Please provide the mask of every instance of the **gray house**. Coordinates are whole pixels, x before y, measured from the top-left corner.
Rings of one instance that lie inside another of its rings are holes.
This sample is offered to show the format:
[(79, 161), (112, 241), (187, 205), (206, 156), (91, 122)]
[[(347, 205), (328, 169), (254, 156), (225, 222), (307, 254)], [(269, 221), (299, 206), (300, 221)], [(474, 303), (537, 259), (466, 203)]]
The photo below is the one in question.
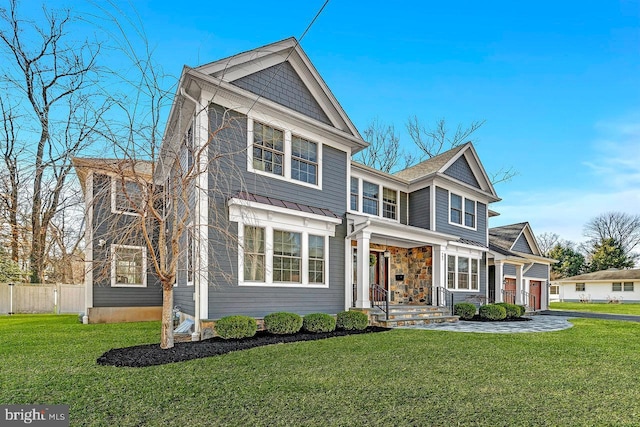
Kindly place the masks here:
[[(392, 175), (351, 161), (353, 155), (368, 146), (295, 39), (291, 38), (195, 68), (184, 68), (168, 123), (181, 137), (167, 136), (201, 154), (198, 160), (209, 168), (188, 199), (194, 214), (188, 238), (184, 239), (179, 272), (174, 289), (174, 301), (183, 318), (194, 319), (196, 334), (206, 322), (231, 314), (244, 314), (259, 318), (276, 311), (336, 313), (351, 308), (368, 309), (375, 305), (440, 307), (461, 301), (503, 300), (504, 277), (530, 277), (546, 282), (548, 271), (539, 276), (539, 265), (543, 263), (529, 227), (517, 247), (492, 247), (489, 230), (490, 204), (499, 200), (471, 142)], [(110, 307), (110, 314), (143, 306), (133, 288), (94, 281), (88, 275), (86, 286), (92, 289), (87, 304), (89, 322), (97, 307)], [(179, 169), (172, 165), (191, 161), (183, 149), (182, 154), (164, 159), (155, 179), (169, 180)], [(91, 267), (101, 230), (93, 226), (88, 233), (87, 263)], [(513, 300), (528, 304), (531, 282), (527, 282)], [(158, 304), (157, 290), (146, 275), (149, 304)], [(210, 162), (222, 151), (230, 155), (232, 165)], [(221, 234), (212, 224), (226, 224), (234, 243)], [(141, 255), (132, 265), (142, 271), (149, 270)], [(531, 308), (546, 308), (540, 297)], [(216, 191), (224, 181), (227, 192)]]

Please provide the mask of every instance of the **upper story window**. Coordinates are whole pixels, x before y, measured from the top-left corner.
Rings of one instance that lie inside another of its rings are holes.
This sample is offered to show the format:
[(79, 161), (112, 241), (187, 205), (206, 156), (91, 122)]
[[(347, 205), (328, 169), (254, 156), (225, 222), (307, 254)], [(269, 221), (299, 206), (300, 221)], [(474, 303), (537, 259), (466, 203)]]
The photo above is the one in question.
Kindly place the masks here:
[(355, 177), (351, 177), (350, 182), (350, 211), (359, 212), (370, 215), (379, 216), (397, 221), (398, 215), (398, 201), (399, 195), (397, 190), (385, 187), (380, 184), (368, 181)]
[(363, 212), (374, 215), (378, 215), (379, 185), (375, 184), (365, 181), (363, 181), (363, 209), (362, 207)]
[(450, 193), (450, 216), (449, 221), (451, 224), (455, 224), (474, 229), (476, 228), (476, 211), (477, 205), (475, 201), (453, 193)]
[(111, 209), (113, 213), (116, 213), (130, 215), (140, 215), (140, 211), (143, 210), (144, 196), (146, 189), (142, 184), (136, 181), (112, 177), (111, 186)]
[(383, 215), (385, 218), (396, 219), (397, 205), (397, 191), (386, 188), (383, 188)]
[(354, 211), (358, 211), (359, 186), (359, 182), (358, 178), (352, 177), (351, 176), (350, 183), (350, 209)]
[(311, 184), (317, 184), (317, 173), (318, 167), (317, 148), (317, 144), (296, 136), (292, 136), (291, 178)]
[(276, 128), (249, 118), (249, 154), (248, 169), (253, 172), (268, 175), (275, 178), (284, 179), (300, 184), (317, 188), (321, 186), (321, 174), (322, 144), (313, 141), (304, 136), (294, 135), (289, 130)]
[(282, 176), (284, 175), (284, 135), (283, 131), (271, 127), (254, 121), (253, 128), (253, 169), (267, 172)]
[(115, 245), (111, 245), (111, 286), (117, 287), (121, 286), (140, 287), (146, 287), (146, 248), (137, 246)]

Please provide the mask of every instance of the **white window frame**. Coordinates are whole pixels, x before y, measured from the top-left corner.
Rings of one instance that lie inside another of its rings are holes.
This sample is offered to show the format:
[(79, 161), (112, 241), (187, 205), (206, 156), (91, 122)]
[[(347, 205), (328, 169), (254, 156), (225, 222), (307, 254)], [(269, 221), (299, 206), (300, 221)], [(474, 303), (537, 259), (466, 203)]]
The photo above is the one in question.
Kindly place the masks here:
[[(111, 175), (111, 212), (117, 214), (127, 215), (132, 216), (142, 216), (137, 212), (125, 211), (118, 209), (117, 202), (117, 193), (122, 189), (121, 186), (120, 181), (132, 182), (138, 184), (139, 186), (140, 182), (133, 179), (129, 179), (124, 177), (115, 176)], [(143, 197), (146, 197), (146, 193), (148, 190), (144, 185), (143, 190), (144, 194)]]
[[(481, 275), (481, 258), (470, 254), (466, 254), (446, 253), (444, 258), (445, 284), (446, 289), (453, 292), (464, 292), (479, 293), (481, 285), (480, 279)], [(465, 258), (469, 260), (468, 269), (468, 288), (459, 288), (459, 258)], [(455, 259), (454, 264), (454, 286), (449, 288), (449, 257), (453, 257)], [(478, 289), (472, 289), (473, 277), (473, 263), (475, 262), (477, 266), (477, 281)]]
[[(400, 223), (401, 212), (400, 191), (392, 186), (389, 186), (384, 183), (374, 179), (364, 178), (352, 175), (349, 180), (349, 194), (348, 211), (351, 212), (367, 216), (397, 223)], [(377, 214), (372, 214), (364, 211), (364, 186), (365, 182), (371, 184), (378, 186), (377, 210)], [(384, 216), (384, 189), (395, 192), (396, 196), (396, 210), (395, 214), (396, 218), (391, 218)], [(355, 179), (358, 183), (357, 204), (357, 209), (355, 210), (351, 208), (351, 196), (356, 194), (351, 192), (351, 179)]]
[[(301, 288), (329, 288), (330, 257), (330, 237), (335, 237), (335, 226), (342, 223), (341, 219), (282, 208), (272, 207), (258, 203), (232, 199), (229, 203), (229, 215), (230, 221), (238, 223), (238, 286)], [(301, 233), (301, 256), (302, 260), (301, 277), (301, 282), (274, 282), (273, 277), (274, 230)], [(265, 282), (244, 281), (244, 252), (243, 247), (245, 226), (261, 227), (265, 229)], [(309, 235), (324, 237), (324, 269), (323, 273), (324, 283), (317, 283), (309, 282)]]
[[(478, 220), (478, 204), (477, 200), (467, 197), (465, 195), (451, 191), (448, 191), (448, 220), (449, 224), (459, 227), (465, 228), (471, 230), (477, 230)], [(461, 223), (453, 222), (451, 212), (452, 208), (452, 204), (451, 200), (454, 195), (461, 198), (462, 202), (461, 207)], [(467, 201), (473, 202), (474, 206), (474, 223), (473, 227), (468, 227), (465, 223), (466, 210), (465, 209)]]
[[(138, 288), (147, 287), (147, 260), (146, 247), (142, 246), (120, 245), (116, 244), (112, 244), (110, 249), (111, 257), (111, 287)], [(125, 249), (142, 250), (142, 284), (133, 284), (117, 283), (116, 270), (116, 259), (115, 254), (118, 249)]]
[[(186, 251), (184, 259), (185, 269), (185, 278), (186, 286), (194, 286), (194, 281), (196, 273), (195, 266), (196, 265), (195, 258), (195, 229), (193, 223), (189, 222), (186, 228)], [(191, 264), (190, 266), (189, 257), (191, 257)], [(189, 281), (189, 275), (191, 275), (191, 281)]]
[[(323, 151), (324, 144), (320, 142), (318, 137), (307, 133), (297, 128), (294, 132), (279, 124), (273, 123), (271, 121), (249, 116), (247, 119), (247, 168), (249, 172), (279, 180), (283, 180), (294, 184), (316, 189), (322, 189)], [(254, 121), (261, 124), (283, 132), (283, 154), (283, 175), (279, 175), (269, 172), (253, 168), (254, 125)], [(292, 134), (309, 142), (315, 143), (317, 148), (317, 160), (315, 163), (317, 170), (316, 183), (312, 184), (292, 178), (292, 170), (291, 166), (292, 160)]]

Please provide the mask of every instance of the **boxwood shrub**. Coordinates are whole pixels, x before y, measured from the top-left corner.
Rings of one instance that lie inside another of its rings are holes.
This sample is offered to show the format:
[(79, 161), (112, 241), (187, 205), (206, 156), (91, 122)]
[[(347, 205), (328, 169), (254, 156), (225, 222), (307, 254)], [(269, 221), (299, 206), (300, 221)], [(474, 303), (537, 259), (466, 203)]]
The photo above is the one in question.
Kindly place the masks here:
[(474, 304), (467, 302), (461, 302), (454, 305), (454, 314), (460, 317), (461, 319), (466, 320), (472, 319), (476, 312), (476, 307)]
[(273, 334), (283, 335), (284, 334), (293, 334), (298, 332), (301, 328), (303, 324), (303, 318), (297, 314), (288, 312), (277, 312), (269, 314), (264, 317), (264, 328), (269, 332)]
[(506, 318), (506, 309), (500, 305), (492, 304), (488, 304), (480, 307), (479, 312), (480, 317), (487, 320), (501, 320)]
[(322, 313), (313, 313), (304, 316), (303, 321), (303, 330), (314, 333), (331, 332), (335, 330), (336, 326), (336, 319), (332, 316), (328, 314)]
[(523, 305), (517, 305), (517, 306), (520, 310), (520, 317), (524, 315), (526, 312), (526, 307)]
[(520, 306), (514, 304), (502, 302), (494, 304), (505, 308), (506, 312), (506, 318), (510, 319), (519, 318), (523, 314), (521, 311)]
[(215, 330), (218, 336), (225, 339), (238, 338), (245, 338), (254, 336), (257, 330), (257, 324), (254, 318), (248, 316), (236, 315), (224, 317), (218, 320), (215, 325)]
[(351, 330), (363, 330), (367, 328), (369, 320), (368, 321), (368, 316), (366, 313), (358, 311), (344, 311), (337, 314), (336, 326), (338, 329)]

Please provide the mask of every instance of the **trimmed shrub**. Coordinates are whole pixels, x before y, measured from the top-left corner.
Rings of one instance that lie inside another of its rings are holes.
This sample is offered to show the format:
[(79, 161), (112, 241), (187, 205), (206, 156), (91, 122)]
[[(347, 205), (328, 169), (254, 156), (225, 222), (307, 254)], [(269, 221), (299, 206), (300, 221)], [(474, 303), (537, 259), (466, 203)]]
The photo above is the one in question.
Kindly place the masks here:
[(517, 305), (517, 307), (518, 307), (520, 311), (520, 316), (518, 317), (522, 317), (526, 312), (526, 307), (523, 305)]
[(303, 318), (297, 314), (288, 312), (277, 312), (269, 314), (264, 317), (264, 327), (269, 333), (281, 335), (297, 333), (301, 328), (303, 324)]
[(472, 319), (476, 312), (476, 307), (474, 304), (467, 302), (462, 302), (454, 305), (454, 314), (458, 316), (464, 320), (468, 320)]
[(336, 326), (336, 319), (332, 316), (328, 314), (322, 313), (313, 313), (304, 316), (303, 321), (303, 330), (314, 333), (331, 332), (335, 330)]
[(480, 307), (479, 312), (480, 317), (487, 320), (501, 320), (506, 318), (506, 309), (499, 305), (493, 304), (489, 304)]
[(366, 313), (358, 311), (344, 311), (337, 314), (336, 327), (340, 329), (349, 330), (362, 330), (367, 328), (369, 321), (368, 316)]
[(522, 313), (521, 312), (520, 306), (513, 304), (507, 303), (501, 302), (503, 303), (497, 303), (494, 305), (500, 306), (505, 308), (506, 312), (506, 318), (510, 319), (517, 318), (521, 317)]
[(254, 318), (248, 316), (236, 315), (231, 316), (227, 316), (220, 319), (215, 323), (215, 330), (218, 336), (224, 339), (241, 338), (246, 338), (254, 336), (257, 330), (257, 324)]

